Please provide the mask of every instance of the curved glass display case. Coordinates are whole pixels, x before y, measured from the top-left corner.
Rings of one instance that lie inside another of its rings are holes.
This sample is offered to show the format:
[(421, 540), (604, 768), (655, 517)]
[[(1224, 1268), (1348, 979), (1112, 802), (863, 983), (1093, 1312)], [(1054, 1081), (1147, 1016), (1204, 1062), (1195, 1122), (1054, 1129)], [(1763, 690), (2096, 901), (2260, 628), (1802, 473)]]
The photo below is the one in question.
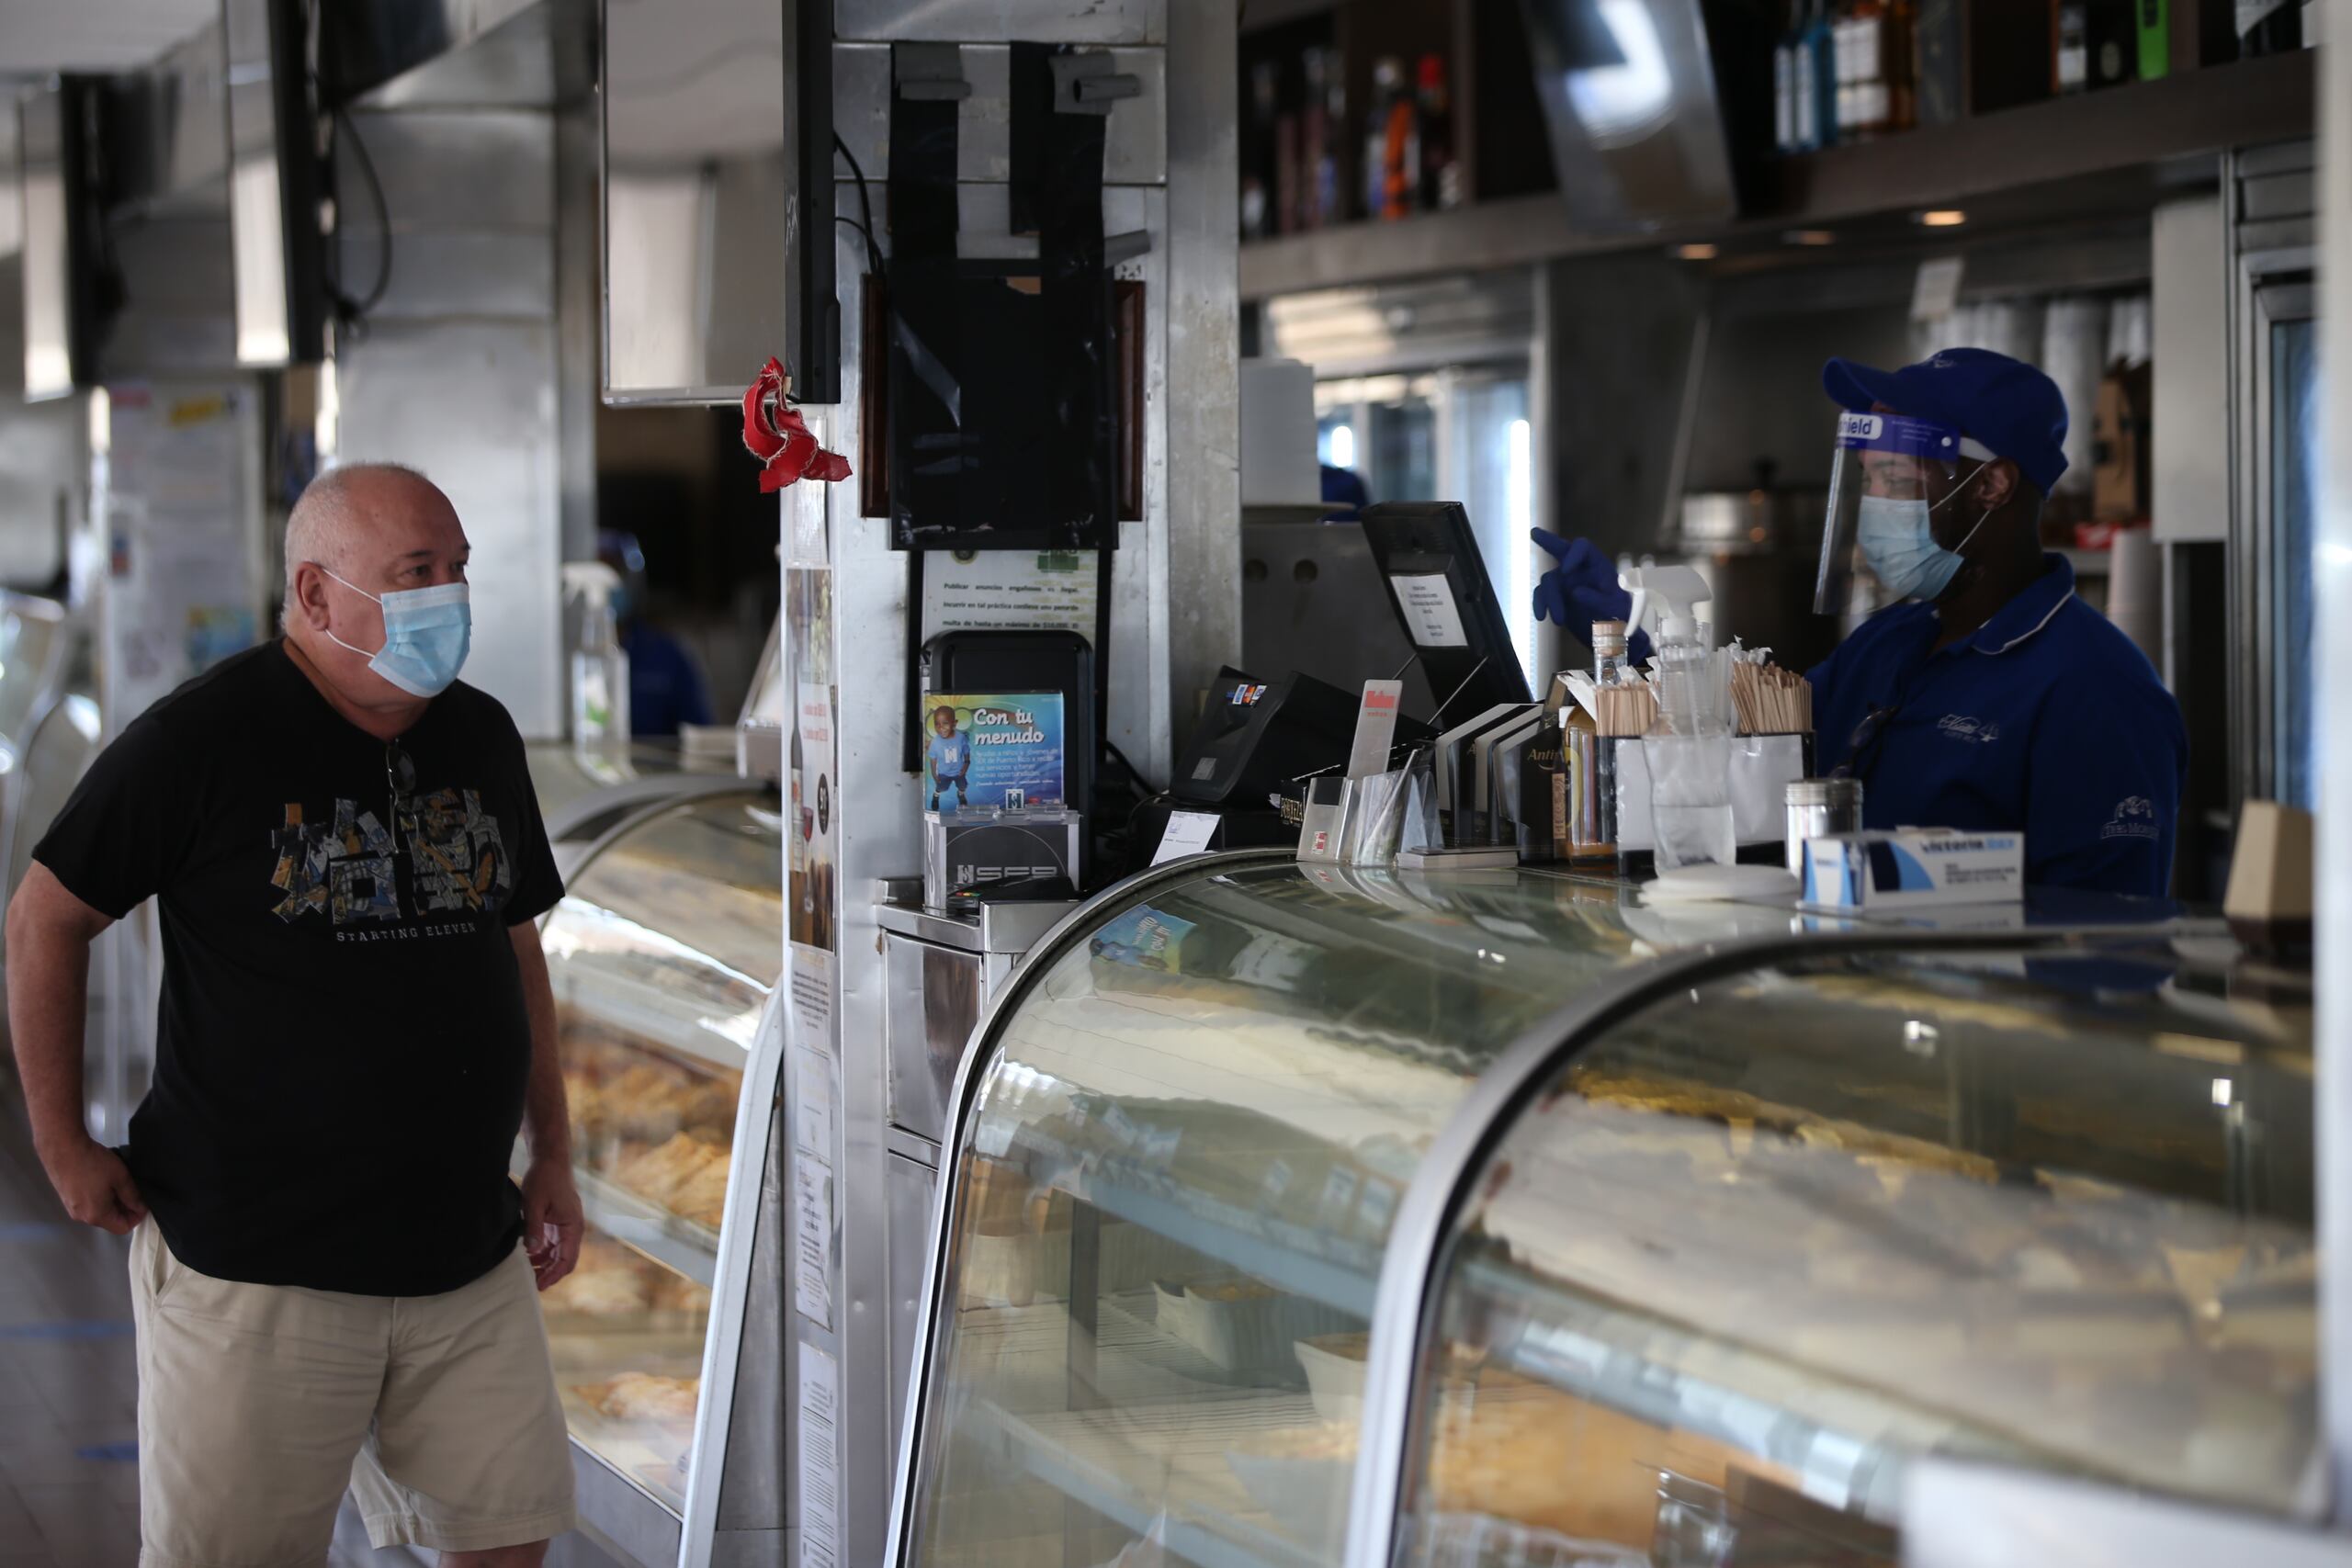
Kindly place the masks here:
[(2317, 1498), (2309, 992), (2243, 1000), (2211, 927), (1945, 936), (1894, 928), (1811, 933), (1782, 911), (1716, 911), (1676, 935), (1616, 886), (1529, 872), (1412, 876), (1227, 859), (1152, 875), (1081, 912), (1012, 983), (967, 1056), (893, 1527), (896, 1563), (1196, 1563), (1214, 1568), (1894, 1563), (1906, 1466), (1918, 1457), (1973, 1458), (2251, 1509), (2306, 1513)]
[(781, 1024), (771, 1005), (782, 963), (781, 822), (774, 792), (743, 788), (654, 806), (614, 831), (574, 874), (565, 897), (542, 926), (559, 1021), (577, 1179), (589, 1224), (579, 1268), (543, 1296), (559, 1382), (576, 1446), (610, 1474), (670, 1515), (668, 1557), (674, 1557), (679, 1521), (689, 1517), (697, 1472), (720, 1465), (730, 1403), (712, 1388), (732, 1392), (738, 1356), (774, 1355), (768, 1347), (742, 1349), (751, 1252), (767, 1156)]

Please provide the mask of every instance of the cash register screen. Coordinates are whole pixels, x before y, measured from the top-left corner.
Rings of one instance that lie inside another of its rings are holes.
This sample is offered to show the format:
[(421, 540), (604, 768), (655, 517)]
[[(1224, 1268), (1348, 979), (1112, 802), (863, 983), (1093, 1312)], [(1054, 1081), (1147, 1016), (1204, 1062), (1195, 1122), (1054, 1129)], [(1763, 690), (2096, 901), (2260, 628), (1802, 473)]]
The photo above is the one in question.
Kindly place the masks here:
[(1464, 508), (1457, 502), (1385, 502), (1364, 509), (1360, 523), (1397, 616), (1444, 714), (1457, 719), (1503, 704), (1531, 702), (1527, 679)]

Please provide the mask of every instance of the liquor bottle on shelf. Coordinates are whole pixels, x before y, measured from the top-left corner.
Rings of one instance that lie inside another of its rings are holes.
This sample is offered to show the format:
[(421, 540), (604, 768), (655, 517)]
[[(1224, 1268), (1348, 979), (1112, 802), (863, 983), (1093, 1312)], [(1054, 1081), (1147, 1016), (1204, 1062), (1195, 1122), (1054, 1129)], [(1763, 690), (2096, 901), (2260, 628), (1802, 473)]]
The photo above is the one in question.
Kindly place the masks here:
[(1383, 202), (1378, 216), (1392, 220), (1411, 215), (1419, 206), (1420, 159), (1418, 105), (1413, 94), (1406, 89), (1401, 63), (1393, 58), (1384, 59), (1375, 72), (1386, 73), (1387, 85), (1383, 148)]
[(2134, 79), (2139, 51), (2138, 24), (2135, 0), (2088, 0), (2086, 15), (2086, 62), (2088, 88), (2096, 90), (2124, 85)]
[(1253, 61), (1250, 74), (1250, 117), (1243, 141), (1243, 169), (1240, 183), (1240, 231), (1245, 241), (1263, 238), (1275, 231), (1274, 199), (1276, 151), (1274, 124), (1276, 116), (1278, 71), (1273, 60)]
[(2085, 91), (2088, 85), (2088, 26), (2086, 0), (2057, 0), (2052, 11), (2052, 95), (2064, 96)]
[(1888, 96), (1886, 130), (1892, 133), (1914, 130), (1917, 123), (1917, 0), (1887, 0), (1886, 21), (1881, 58)]
[(1827, 0), (1811, 0), (1798, 59), (1799, 86), (1798, 125), (1800, 148), (1810, 152), (1836, 144), (1837, 138), (1838, 78), (1836, 72), (1836, 32)]
[(1339, 138), (1343, 134), (1343, 90), (1337, 85), (1339, 78), (1330, 49), (1312, 46), (1304, 51), (1305, 100), (1302, 114), (1302, 227), (1315, 230), (1340, 221), (1338, 175)]
[(1377, 220), (1383, 216), (1386, 202), (1386, 151), (1390, 114), (1402, 91), (1401, 68), (1394, 58), (1385, 57), (1374, 63), (1372, 86), (1363, 122), (1363, 155), (1359, 173), (1364, 219)]
[(1419, 61), (1416, 96), (1419, 203), (1424, 209), (1449, 210), (1461, 205), (1463, 195), (1460, 166), (1453, 154), (1450, 98), (1443, 60), (1438, 54), (1427, 53)]
[(1803, 24), (1792, 4), (1788, 26), (1776, 39), (1772, 57), (1775, 152), (1785, 155), (1799, 149), (1795, 130), (1795, 58)]
[(2169, 0), (2135, 0), (2134, 10), (2138, 79), (2145, 81), (2160, 79), (2169, 73), (2171, 17)]

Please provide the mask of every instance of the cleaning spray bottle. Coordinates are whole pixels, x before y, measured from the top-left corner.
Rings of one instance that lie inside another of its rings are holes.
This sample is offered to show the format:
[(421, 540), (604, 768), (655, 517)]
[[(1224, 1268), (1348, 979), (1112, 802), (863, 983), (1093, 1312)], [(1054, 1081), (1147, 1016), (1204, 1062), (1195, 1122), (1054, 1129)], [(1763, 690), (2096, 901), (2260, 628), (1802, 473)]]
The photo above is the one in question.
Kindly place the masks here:
[(1713, 643), (1713, 627), (1697, 616), (1697, 606), (1713, 596), (1704, 578), (1693, 568), (1679, 565), (1634, 569), (1622, 574), (1621, 582), (1633, 595), (1631, 620), (1636, 625), (1655, 606), (1660, 609), (1656, 630), (1657, 719), (1643, 746), (1649, 776), (1657, 864), (1661, 873), (1697, 863), (1730, 864), (1736, 858), (1736, 839), (1729, 789), (1730, 739), (1735, 729), (1726, 656)]
[(615, 603), (622, 583), (614, 569), (601, 561), (566, 562), (561, 572), (567, 601), (577, 597), (582, 605), (579, 637), (571, 654), (572, 731), (575, 749), (582, 754), (607, 754), (625, 749), (630, 737), (628, 659), (618, 640)]

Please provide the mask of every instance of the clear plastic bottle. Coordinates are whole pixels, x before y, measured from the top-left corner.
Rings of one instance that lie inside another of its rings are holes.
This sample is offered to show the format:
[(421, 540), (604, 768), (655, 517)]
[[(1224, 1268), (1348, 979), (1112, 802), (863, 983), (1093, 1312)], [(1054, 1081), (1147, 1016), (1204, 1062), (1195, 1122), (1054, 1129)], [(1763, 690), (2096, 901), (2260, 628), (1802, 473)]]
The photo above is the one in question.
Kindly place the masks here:
[(1685, 615), (1669, 615), (1661, 621), (1657, 641), (1659, 716), (1644, 746), (1651, 784), (1657, 863), (1661, 872), (1694, 863), (1731, 863), (1736, 857), (1736, 832), (1729, 790), (1731, 726), (1724, 690), (1726, 669), (1702, 624)]
[(614, 570), (601, 562), (573, 562), (562, 567), (567, 595), (582, 602), (581, 632), (571, 656), (572, 732), (575, 750), (585, 755), (606, 754), (627, 747), (631, 734), (628, 659), (618, 639), (614, 604), (621, 582)]

